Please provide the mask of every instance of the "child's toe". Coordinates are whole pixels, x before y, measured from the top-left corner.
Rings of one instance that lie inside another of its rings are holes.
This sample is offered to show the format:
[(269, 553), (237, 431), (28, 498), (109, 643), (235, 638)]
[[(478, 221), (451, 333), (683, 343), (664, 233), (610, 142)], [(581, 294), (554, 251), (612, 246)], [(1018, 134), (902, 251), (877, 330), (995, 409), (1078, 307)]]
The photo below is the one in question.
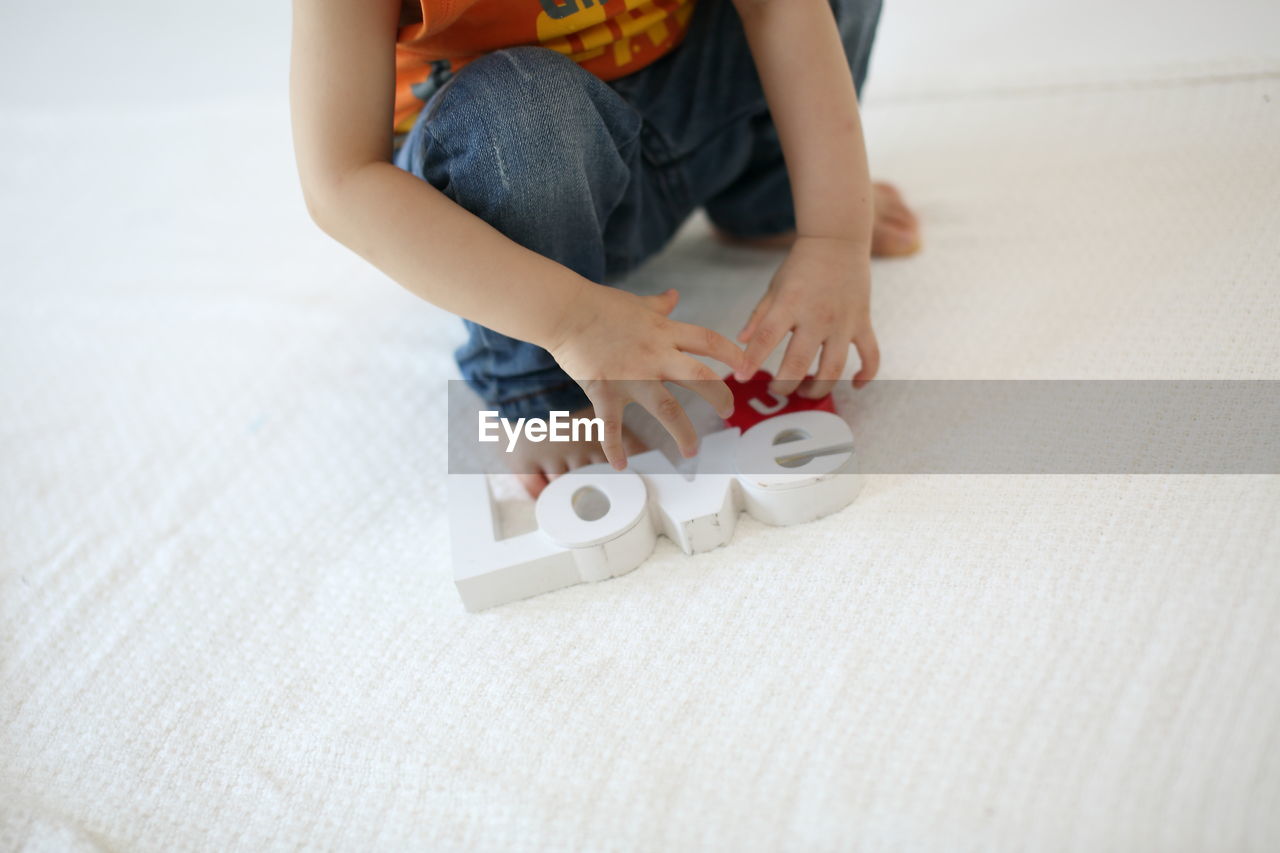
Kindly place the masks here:
[(516, 474), (517, 479), (531, 497), (537, 498), (549, 483), (546, 477), (541, 471), (536, 473), (520, 473)]

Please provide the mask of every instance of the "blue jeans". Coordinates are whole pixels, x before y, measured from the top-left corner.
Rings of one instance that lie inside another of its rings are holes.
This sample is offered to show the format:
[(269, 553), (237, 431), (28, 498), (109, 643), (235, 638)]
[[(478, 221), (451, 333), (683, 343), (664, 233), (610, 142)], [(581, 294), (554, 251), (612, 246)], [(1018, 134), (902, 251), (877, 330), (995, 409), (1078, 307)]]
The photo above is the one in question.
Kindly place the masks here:
[[(563, 55), (541, 47), (517, 47), (486, 54), (452, 75), (436, 74), (428, 84), (437, 87), (395, 155), (396, 165), (420, 177), (518, 243), (598, 283), (613, 282), (659, 251), (694, 210), (703, 206), (714, 225), (741, 238), (778, 234), (794, 229), (794, 209), (780, 145), (736, 11), (728, 0), (699, 0), (683, 44), (650, 66), (606, 84)], [(455, 354), (465, 380), (484, 400), (509, 418), (545, 415), (549, 410), (576, 410), (588, 404), (586, 396), (545, 350), (465, 320), (470, 338)], [(880, 0), (832, 0), (854, 81), (861, 92), (880, 9)]]

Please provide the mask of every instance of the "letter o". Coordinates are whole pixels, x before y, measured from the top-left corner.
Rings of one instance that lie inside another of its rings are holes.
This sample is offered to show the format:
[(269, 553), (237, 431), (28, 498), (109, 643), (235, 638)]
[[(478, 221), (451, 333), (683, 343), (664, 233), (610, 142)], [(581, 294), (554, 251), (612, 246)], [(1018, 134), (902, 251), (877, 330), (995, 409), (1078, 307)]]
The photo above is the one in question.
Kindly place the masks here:
[[(647, 486), (639, 475), (631, 471), (618, 472), (601, 463), (572, 471), (551, 482), (538, 497), (535, 507), (535, 517), (541, 532), (558, 545), (572, 549), (582, 580), (598, 580), (631, 571), (648, 557), (656, 543), (656, 533), (649, 510)], [(574, 502), (579, 492), (594, 488), (608, 500), (608, 509), (599, 517), (588, 520), (579, 515)]]

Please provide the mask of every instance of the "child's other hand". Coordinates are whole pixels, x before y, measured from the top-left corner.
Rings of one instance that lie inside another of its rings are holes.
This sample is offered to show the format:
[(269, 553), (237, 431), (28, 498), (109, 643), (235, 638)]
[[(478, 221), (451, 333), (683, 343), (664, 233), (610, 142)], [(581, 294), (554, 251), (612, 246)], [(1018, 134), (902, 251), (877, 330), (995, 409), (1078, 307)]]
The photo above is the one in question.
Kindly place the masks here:
[[(853, 380), (854, 388), (861, 388), (876, 375), (880, 352), (870, 318), (870, 273), (868, 248), (853, 241), (824, 237), (798, 237), (737, 339), (747, 344), (743, 367), (736, 375), (741, 382), (749, 379), (790, 331), (791, 338), (769, 391), (784, 397), (799, 389), (800, 395), (817, 399), (830, 393), (844, 368), (848, 355), (848, 344), (853, 341), (862, 363)], [(822, 353), (813, 380), (803, 381), (818, 351)]]
[(658, 295), (641, 296), (613, 288), (593, 285), (585, 292), (559, 331), (557, 344), (547, 347), (560, 366), (583, 388), (604, 425), (603, 452), (616, 470), (626, 467), (626, 457), (622, 438), (622, 410), (633, 400), (654, 415), (672, 435), (684, 456), (691, 457), (697, 452), (697, 434), (682, 407), (663, 382), (680, 384), (707, 400), (723, 418), (733, 412), (733, 395), (719, 375), (690, 354), (708, 356), (739, 372), (743, 366), (743, 350), (711, 329), (672, 320), (669, 316), (680, 298), (674, 289)]

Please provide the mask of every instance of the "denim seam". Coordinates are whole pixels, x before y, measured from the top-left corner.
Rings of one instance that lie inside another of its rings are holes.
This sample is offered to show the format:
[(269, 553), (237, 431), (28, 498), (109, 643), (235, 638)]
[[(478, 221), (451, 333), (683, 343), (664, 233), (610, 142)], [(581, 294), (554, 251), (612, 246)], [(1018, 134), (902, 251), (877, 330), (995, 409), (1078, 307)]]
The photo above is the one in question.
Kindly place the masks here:
[(669, 156), (670, 149), (660, 130), (652, 125), (648, 120), (642, 118), (641, 150), (644, 157), (650, 165), (652, 174), (662, 186), (663, 194), (680, 209), (691, 206), (692, 202), (691, 193), (683, 176), (675, 166), (677, 159)]
[(744, 106), (725, 117), (713, 127), (680, 149), (667, 148), (669, 158), (666, 165), (675, 165), (687, 159), (700, 150), (704, 149), (717, 137), (724, 133), (732, 131), (732, 127), (755, 116), (769, 114), (768, 103), (761, 99)]

